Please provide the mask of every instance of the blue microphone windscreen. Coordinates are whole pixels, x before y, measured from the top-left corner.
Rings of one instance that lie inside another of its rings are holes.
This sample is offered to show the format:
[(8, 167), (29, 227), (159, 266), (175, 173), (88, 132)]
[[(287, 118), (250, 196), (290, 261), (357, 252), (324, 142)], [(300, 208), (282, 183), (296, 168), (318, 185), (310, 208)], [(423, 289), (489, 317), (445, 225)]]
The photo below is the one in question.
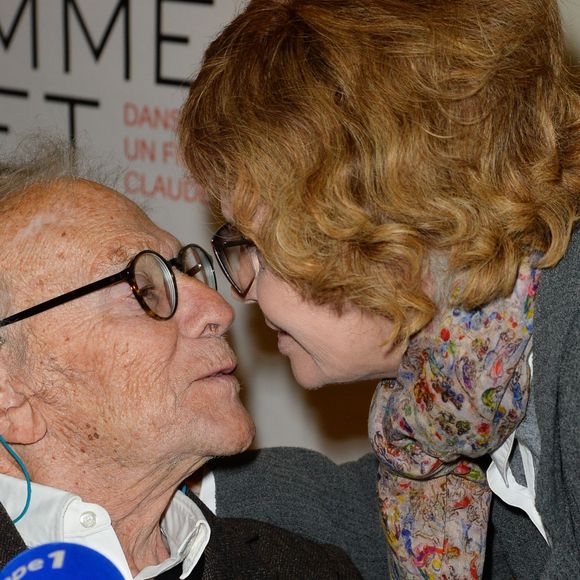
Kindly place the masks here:
[(87, 547), (71, 543), (50, 543), (31, 548), (21, 553), (11, 560), (0, 572), (0, 580), (123, 580), (123, 576), (113, 563), (100, 553)]

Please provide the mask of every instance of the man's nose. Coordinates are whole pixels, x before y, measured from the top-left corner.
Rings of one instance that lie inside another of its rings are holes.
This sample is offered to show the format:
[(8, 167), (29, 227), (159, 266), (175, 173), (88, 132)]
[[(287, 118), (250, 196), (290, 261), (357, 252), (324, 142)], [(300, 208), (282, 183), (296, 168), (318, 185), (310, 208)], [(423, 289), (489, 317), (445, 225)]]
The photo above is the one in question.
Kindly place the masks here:
[(230, 327), (234, 319), (234, 312), (232, 308), (221, 296), (218, 292), (198, 280), (185, 275), (176, 273), (178, 289), (178, 305), (176, 314), (179, 324), (183, 326), (183, 334), (192, 337), (222, 336)]

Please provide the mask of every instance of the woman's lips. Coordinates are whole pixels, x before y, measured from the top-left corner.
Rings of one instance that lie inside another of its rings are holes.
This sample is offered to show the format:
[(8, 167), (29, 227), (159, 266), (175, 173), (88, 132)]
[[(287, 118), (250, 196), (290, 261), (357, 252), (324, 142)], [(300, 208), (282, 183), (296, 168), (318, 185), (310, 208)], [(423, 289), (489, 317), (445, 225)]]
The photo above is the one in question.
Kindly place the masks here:
[(295, 342), (291, 335), (283, 331), (279, 330), (278, 333), (278, 349), (281, 354), (288, 355), (291, 347), (294, 342)]
[(280, 329), (268, 319), (266, 317), (265, 320), (265, 324), (270, 328), (275, 331), (280, 331)]
[(282, 355), (288, 355), (288, 352), (293, 343), (295, 342), (293, 338), (290, 334), (278, 327), (268, 319), (266, 317), (265, 322), (268, 327), (277, 332), (278, 340), (278, 349)]

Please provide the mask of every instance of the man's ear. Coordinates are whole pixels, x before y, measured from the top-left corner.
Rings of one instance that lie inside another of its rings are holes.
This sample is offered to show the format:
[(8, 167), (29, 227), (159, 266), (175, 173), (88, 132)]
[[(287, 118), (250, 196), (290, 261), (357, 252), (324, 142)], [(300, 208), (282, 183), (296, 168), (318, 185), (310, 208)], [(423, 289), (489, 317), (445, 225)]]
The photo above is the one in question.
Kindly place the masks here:
[(18, 384), (10, 378), (0, 359), (0, 433), (9, 444), (30, 444), (35, 443), (44, 437), (47, 429), (46, 422), (42, 414), (24, 393), (18, 388)]

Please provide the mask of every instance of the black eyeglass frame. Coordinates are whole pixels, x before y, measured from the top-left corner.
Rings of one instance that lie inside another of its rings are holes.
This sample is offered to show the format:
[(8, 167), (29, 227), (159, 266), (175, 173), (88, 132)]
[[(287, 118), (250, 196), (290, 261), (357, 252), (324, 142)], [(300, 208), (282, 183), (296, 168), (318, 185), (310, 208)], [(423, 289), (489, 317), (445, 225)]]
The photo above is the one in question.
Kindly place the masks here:
[(246, 289), (241, 288), (230, 272), (225, 257), (225, 251), (227, 248), (240, 246), (255, 247), (254, 242), (239, 233), (239, 237), (231, 240), (225, 239), (223, 232), (229, 228), (237, 229), (229, 223), (225, 223), (215, 232), (211, 239), (211, 245), (218, 264), (228, 281), (234, 288), (241, 297), (245, 296), (251, 287), (251, 283)]
[[(172, 317), (175, 313), (178, 303), (177, 285), (172, 267), (176, 267), (183, 272), (183, 257), (187, 249), (192, 248), (201, 253), (207, 260), (210, 269), (208, 279), (212, 283), (207, 285), (217, 291), (217, 282), (211, 256), (202, 248), (196, 244), (188, 244), (180, 249), (177, 257), (168, 260), (153, 250), (144, 250), (135, 255), (124, 270), (51, 299), (0, 320), (0, 328), (28, 318), (101, 289), (123, 282), (128, 282), (135, 297), (144, 311), (151, 317), (158, 320), (166, 320)], [(175, 293), (175, 302), (171, 313), (167, 316), (161, 316), (155, 313), (146, 303), (137, 285), (134, 274), (135, 265), (139, 257), (145, 254), (152, 254), (166, 266), (171, 276)]]

